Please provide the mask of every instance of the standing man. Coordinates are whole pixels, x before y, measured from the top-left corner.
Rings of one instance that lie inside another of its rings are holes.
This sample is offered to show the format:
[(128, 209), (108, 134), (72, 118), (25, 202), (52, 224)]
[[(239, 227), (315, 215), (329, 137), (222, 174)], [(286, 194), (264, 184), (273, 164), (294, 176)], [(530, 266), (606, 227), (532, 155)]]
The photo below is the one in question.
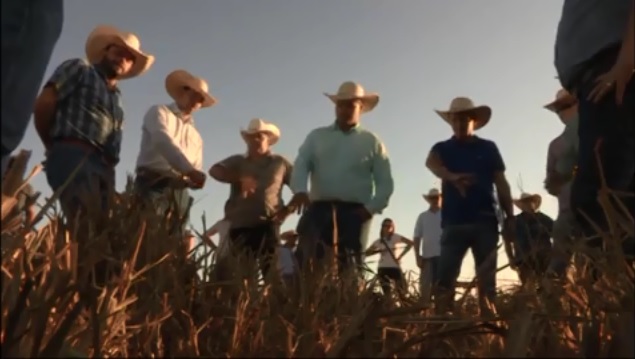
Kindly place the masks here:
[(216, 180), (230, 185), (230, 194), (226, 209), (227, 218), (231, 226), (229, 236), (233, 249), (259, 260), (262, 277), (266, 279), (279, 241), (279, 226), (282, 220), (287, 214), (282, 197), (283, 186), (289, 184), (292, 168), (291, 164), (286, 158), (271, 151), (271, 147), (279, 141), (280, 133), (278, 127), (261, 119), (252, 119), (246, 130), (241, 130), (241, 135), (247, 146), (247, 153), (233, 155), (213, 165), (209, 171), (210, 176)]
[[(334, 228), (337, 228), (337, 251), (340, 271), (352, 261), (358, 266), (362, 265), (362, 252), (367, 239), (362, 237), (371, 222), (373, 215), (379, 214), (387, 207), (394, 188), (389, 158), (385, 146), (377, 136), (360, 125), (361, 115), (372, 111), (379, 102), (379, 95), (375, 93), (366, 93), (361, 85), (353, 82), (344, 82), (335, 95), (325, 94), (335, 105), (335, 122), (330, 125), (318, 128), (310, 132), (301, 146), (295, 161), (291, 187), (294, 193), (290, 206), (299, 210), (307, 209), (303, 215), (302, 228), (298, 227), (300, 238), (299, 247), (300, 257), (320, 259), (324, 257), (328, 248), (334, 248)], [(307, 183), (311, 177), (310, 193)]]
[[(575, 93), (578, 100), (579, 124), (578, 132), (579, 138), (578, 169), (573, 181), (571, 191), (571, 206), (586, 237), (592, 236), (598, 239), (591, 244), (600, 247), (601, 242), (592, 223), (596, 224), (605, 232), (609, 230), (604, 210), (598, 201), (598, 195), (603, 175), (607, 187), (616, 193), (632, 193), (634, 189), (635, 165), (635, 83), (633, 79), (635, 60), (635, 33), (634, 24), (635, 0), (618, 0), (607, 2), (599, 0), (580, 1), (574, 0), (565, 0), (557, 33), (555, 48), (555, 64), (562, 86), (570, 92)], [(635, 198), (627, 195), (620, 198), (631, 217), (635, 217)], [(627, 254), (633, 255), (633, 237), (624, 243)], [(623, 231), (632, 233), (632, 228), (624, 228)], [(618, 212), (623, 212), (617, 205)], [(623, 223), (630, 223), (627, 218)]]
[(444, 197), (442, 212), (442, 226), (443, 230), (439, 268), (439, 295), (435, 296), (438, 310), (445, 311), (454, 301), (454, 290), (460, 271), (463, 259), (469, 248), (473, 253), (478, 281), (479, 299), (481, 311), (488, 311), (487, 298), (492, 303), (496, 293), (497, 247), (499, 234), (494, 192), (494, 186), (504, 214), (504, 239), (511, 243), (514, 221), (513, 204), (509, 185), (505, 175), (505, 164), (496, 144), (492, 141), (478, 137), (473, 133), (487, 124), (491, 117), (491, 108), (485, 105), (475, 106), (470, 98), (458, 97), (452, 100), (449, 111), (435, 111), (452, 127), (454, 134), (450, 139), (435, 144), (429, 154), (426, 164), (433, 174), (442, 180), (442, 190)]
[(281, 234), (280, 238), (283, 242), (278, 249), (278, 269), (280, 272), (284, 283), (288, 286), (293, 285), (297, 267), (296, 265), (295, 252), (298, 236), (297, 232), (294, 230), (290, 230)]
[(102, 213), (107, 207), (115, 188), (115, 167), (120, 157), (123, 123), (125, 118), (118, 84), (120, 80), (133, 78), (146, 72), (154, 62), (154, 56), (141, 52), (139, 39), (133, 33), (123, 32), (111, 26), (99, 26), (90, 33), (86, 42), (86, 55), (89, 63), (80, 58), (64, 61), (55, 71), (44, 87), (36, 102), (34, 115), (36, 129), (47, 151), (46, 178), (53, 191), (60, 189), (69, 180), (68, 184), (61, 192), (60, 201), (68, 219), (73, 218), (79, 209), (89, 210), (84, 197), (101, 199), (101, 205), (94, 210)]
[[(402, 270), (400, 264), (401, 260), (405, 254), (407, 254), (414, 245), (413, 241), (395, 233), (395, 226), (392, 219), (386, 218), (382, 223), (380, 234), (380, 238), (374, 241), (365, 253), (366, 257), (376, 254), (380, 254), (380, 258), (377, 273), (382, 290), (385, 295), (389, 297), (391, 290), (391, 282), (393, 282), (397, 288), (404, 289), (405, 283)], [(398, 255), (398, 244), (403, 244), (407, 246)]]
[(195, 76), (184, 70), (175, 70), (168, 75), (165, 80), (166, 91), (175, 102), (167, 105), (154, 105), (146, 113), (142, 127), (142, 136), (139, 154), (137, 158), (135, 185), (137, 191), (143, 199), (156, 208), (161, 216), (171, 208), (175, 209), (172, 215), (179, 219), (175, 230), (183, 232), (189, 216), (190, 199), (188, 188), (199, 189), (204, 186), (206, 175), (202, 170), (203, 162), (203, 142), (200, 134), (195, 126), (193, 115), (198, 109), (211, 107), (216, 103), (216, 99), (208, 93), (208, 83), (203, 79)]
[(4, 176), (10, 155), (18, 146), (23, 138), (29, 123), (36, 97), (54, 48), (62, 30), (63, 18), (63, 0), (3, 0), (1, 5), (2, 69), (2, 105), (1, 112), (2, 120), (1, 143), (1, 172)]
[(420, 271), (419, 281), (420, 285), (420, 293), (425, 302), (429, 302), (431, 298), (432, 288), (437, 286), (438, 278), (439, 257), (441, 252), (441, 238), (442, 234), (441, 221), (441, 213), (442, 199), (441, 192), (437, 189), (431, 189), (428, 193), (423, 195), (424, 200), (429, 203), (429, 208), (418, 216), (415, 227), (414, 236), (415, 253), (418, 267)]

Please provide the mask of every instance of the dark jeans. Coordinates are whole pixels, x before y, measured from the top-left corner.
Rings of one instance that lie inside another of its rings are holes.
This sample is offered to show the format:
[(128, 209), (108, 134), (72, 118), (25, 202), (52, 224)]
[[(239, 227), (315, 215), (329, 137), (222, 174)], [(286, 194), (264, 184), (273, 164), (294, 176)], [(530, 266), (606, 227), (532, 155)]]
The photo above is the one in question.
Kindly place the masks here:
[(254, 227), (234, 228), (230, 230), (229, 235), (231, 242), (232, 251), (236, 252), (240, 254), (245, 254), (250, 257), (259, 261), (260, 268), (263, 278), (266, 278), (272, 266), (278, 244), (279, 232), (279, 225), (272, 223), (265, 223)]
[(166, 216), (171, 212), (171, 217), (174, 221), (170, 227), (170, 232), (175, 233), (184, 233), (189, 219), (189, 211), (192, 200), (186, 188), (173, 188), (167, 179), (158, 181), (154, 178), (144, 175), (137, 175), (135, 178), (135, 191), (146, 204), (154, 207), (159, 216)]
[[(621, 192), (628, 192), (632, 195), (634, 188), (635, 161), (635, 82), (632, 78), (626, 88), (622, 106), (615, 104), (614, 92), (610, 92), (596, 104), (586, 99), (595, 85), (596, 77), (610, 69), (615, 62), (618, 49), (612, 49), (601, 54), (587, 64), (587, 71), (583, 74), (576, 87), (579, 104), (579, 142), (578, 169), (572, 185), (571, 204), (586, 236), (597, 236), (596, 230), (581, 213), (585, 213), (606, 232), (608, 228), (604, 212), (597, 199), (598, 192), (601, 186), (601, 172), (609, 189)], [(621, 199), (631, 216), (635, 218), (635, 198), (625, 196)], [(624, 246), (627, 253), (633, 254), (633, 239)], [(600, 246), (599, 240), (591, 245)], [(600, 160), (601, 168), (597, 167)]]
[[(364, 206), (360, 204), (345, 202), (315, 201), (311, 204), (298, 223), (297, 230), (299, 237), (298, 247), (296, 253), (299, 265), (304, 268), (306, 261), (312, 258), (318, 260), (325, 258), (328, 252), (333, 250), (335, 239), (337, 240), (337, 253), (340, 271), (352, 265), (359, 266), (363, 265), (362, 252), (366, 244), (366, 235), (372, 219), (363, 221), (356, 213)], [(335, 227), (338, 233), (333, 233)]]
[(377, 273), (378, 277), (382, 290), (385, 295), (389, 295), (391, 291), (391, 282), (393, 282), (397, 288), (403, 288), (403, 274), (400, 268), (390, 267), (379, 267)]
[(441, 253), (439, 258), (438, 277), (438, 293), (435, 297), (438, 301), (437, 307), (445, 307), (454, 302), (455, 287), (465, 255), (470, 248), (474, 257), (475, 267), (478, 283), (479, 296), (481, 300), (487, 297), (491, 302), (496, 296), (497, 246), (499, 234), (496, 224), (475, 223), (471, 224), (446, 226), (443, 230), (441, 241)]
[(551, 250), (539, 250), (533, 253), (529, 254), (522, 257), (517, 264), (519, 272), (519, 277), (523, 285), (531, 278), (539, 278), (545, 275), (548, 270), (553, 251)]

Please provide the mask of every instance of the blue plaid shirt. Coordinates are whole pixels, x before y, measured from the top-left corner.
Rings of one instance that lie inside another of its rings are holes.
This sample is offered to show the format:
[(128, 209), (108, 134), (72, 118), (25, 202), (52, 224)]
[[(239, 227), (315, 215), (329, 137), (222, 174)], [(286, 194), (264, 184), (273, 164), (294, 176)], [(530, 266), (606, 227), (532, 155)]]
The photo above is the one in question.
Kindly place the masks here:
[(74, 138), (87, 141), (103, 152), (106, 157), (116, 164), (119, 160), (122, 138), (122, 128), (124, 117), (120, 91), (116, 89), (109, 89), (102, 73), (94, 66), (81, 59), (72, 59), (64, 62), (57, 68), (46, 84), (50, 86), (55, 86), (58, 98), (58, 104), (51, 136), (53, 140), (61, 138)]

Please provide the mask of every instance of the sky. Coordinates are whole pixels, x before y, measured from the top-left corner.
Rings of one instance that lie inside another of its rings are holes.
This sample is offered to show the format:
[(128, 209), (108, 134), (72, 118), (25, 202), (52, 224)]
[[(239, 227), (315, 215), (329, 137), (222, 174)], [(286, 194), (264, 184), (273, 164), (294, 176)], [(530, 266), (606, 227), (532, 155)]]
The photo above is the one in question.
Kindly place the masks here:
[[(279, 125), (282, 137), (273, 150), (293, 160), (302, 141), (311, 129), (333, 123), (334, 107), (322, 92), (335, 92), (342, 82), (350, 80), (361, 83), (368, 91), (380, 93), (380, 105), (362, 118), (363, 126), (379, 135), (389, 151), (396, 186), (388, 208), (374, 219), (371, 242), (378, 234), (381, 218), (390, 217), (396, 222), (397, 232), (411, 238), (417, 215), (427, 207), (420, 195), (440, 183), (423, 164), (431, 146), (451, 136), (451, 128), (432, 110), (447, 109), (453, 97), (468, 96), (477, 104), (487, 104), (494, 110), (491, 122), (477, 134), (495, 141), (503, 154), (513, 194), (517, 198), (522, 190), (543, 195), (542, 211), (555, 217), (558, 203), (543, 190), (547, 145), (563, 129), (558, 119), (542, 107), (553, 99), (559, 87), (553, 65), (553, 46), (562, 0), (530, 1), (484, 0), (421, 1), (417, 0), (384, 1), (376, 0), (322, 1), (273, 0), (247, 1), (172, 1), (140, 0), (125, 2), (65, 0), (65, 25), (52, 57), (46, 77), (65, 59), (83, 57), (86, 37), (97, 24), (109, 24), (138, 35), (143, 50), (156, 56), (155, 65), (143, 76), (121, 82), (126, 117), (121, 161), (117, 168), (118, 189), (123, 189), (127, 175), (133, 173), (141, 136), (141, 119), (151, 105), (171, 102), (164, 88), (165, 75), (176, 69), (184, 69), (207, 80), (218, 105), (195, 113), (196, 124), (204, 140), (204, 169), (230, 155), (243, 152), (246, 147), (238, 132), (257, 116)], [(229, 193), (228, 187), (209, 179), (204, 189), (193, 193), (192, 225), (201, 230), (204, 215), (208, 227), (222, 216), (222, 206)], [(31, 124), (21, 148), (33, 150), (33, 165), (43, 159), (43, 148)], [(467, 254), (460, 277), (471, 280), (474, 272), (472, 256)], [(52, 194), (42, 173), (32, 183), (45, 196)], [(498, 273), (499, 285), (504, 285), (518, 277), (509, 269)], [(403, 262), (404, 270), (416, 270), (412, 253)], [(294, 229), (298, 217), (291, 217), (282, 229)], [(498, 265), (508, 262), (502, 250)], [(291, 193), (285, 189), (284, 197), (289, 200)]]

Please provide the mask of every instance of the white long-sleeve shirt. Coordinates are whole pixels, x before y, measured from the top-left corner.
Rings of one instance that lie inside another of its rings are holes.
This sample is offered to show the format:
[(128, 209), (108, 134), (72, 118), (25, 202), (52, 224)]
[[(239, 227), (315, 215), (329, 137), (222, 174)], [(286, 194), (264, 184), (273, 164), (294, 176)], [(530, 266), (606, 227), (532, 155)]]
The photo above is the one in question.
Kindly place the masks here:
[(162, 172), (174, 171), (183, 174), (195, 169), (202, 170), (203, 158), (203, 142), (199, 132), (195, 127), (191, 117), (185, 118), (174, 103), (169, 105), (154, 105), (147, 112), (143, 119), (141, 144), (136, 166), (138, 168), (146, 168)]

